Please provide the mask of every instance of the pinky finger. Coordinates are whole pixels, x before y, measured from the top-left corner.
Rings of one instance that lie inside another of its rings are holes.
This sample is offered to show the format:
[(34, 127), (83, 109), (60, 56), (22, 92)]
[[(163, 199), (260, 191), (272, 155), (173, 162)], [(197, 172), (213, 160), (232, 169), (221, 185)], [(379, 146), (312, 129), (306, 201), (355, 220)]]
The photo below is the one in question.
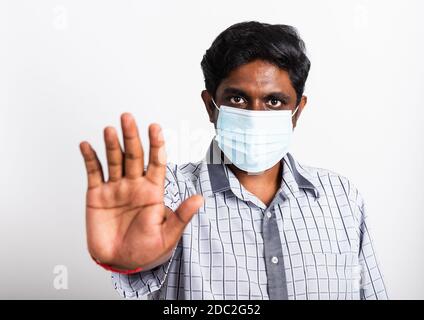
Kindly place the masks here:
[(100, 186), (104, 181), (103, 171), (99, 160), (96, 153), (89, 143), (84, 141), (80, 143), (80, 150), (84, 159), (85, 164), (87, 173), (88, 183), (88, 189), (94, 188)]

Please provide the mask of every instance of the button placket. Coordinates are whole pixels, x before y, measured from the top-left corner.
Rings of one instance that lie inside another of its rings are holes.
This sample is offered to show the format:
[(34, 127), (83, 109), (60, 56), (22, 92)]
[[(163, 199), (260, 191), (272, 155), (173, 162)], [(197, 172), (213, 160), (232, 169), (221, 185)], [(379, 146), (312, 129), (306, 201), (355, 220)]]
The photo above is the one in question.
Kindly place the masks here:
[(270, 299), (288, 299), (288, 294), (283, 257), (280, 232), (278, 228), (277, 220), (275, 216), (275, 211), (280, 199), (276, 198), (264, 212), (263, 231), (265, 255), (265, 259), (268, 282), (268, 293)]

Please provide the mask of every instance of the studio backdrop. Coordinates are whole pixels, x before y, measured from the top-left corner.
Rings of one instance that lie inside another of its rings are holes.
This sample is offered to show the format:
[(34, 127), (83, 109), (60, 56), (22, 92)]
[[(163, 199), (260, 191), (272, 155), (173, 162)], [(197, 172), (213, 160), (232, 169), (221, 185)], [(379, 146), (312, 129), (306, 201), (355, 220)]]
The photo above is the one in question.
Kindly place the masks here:
[(423, 2), (418, 0), (394, 1), (373, 0), (269, 1), (103, 1), (64, 0), (60, 1), (1, 0), (0, 8), (0, 299), (120, 299), (113, 287), (110, 274), (93, 263), (87, 252), (85, 224), (85, 208), (86, 174), (79, 148), (80, 141), (87, 140), (95, 147), (102, 162), (106, 161), (102, 130), (109, 125), (119, 128), (119, 117), (124, 112), (132, 112), (139, 126), (142, 140), (147, 145), (147, 128), (150, 123), (159, 123), (164, 129), (169, 162), (176, 163), (201, 160), (214, 134), (200, 95), (205, 85), (199, 62), (219, 32), (237, 22), (252, 20), (295, 26), (305, 42), (311, 68), (305, 91), (308, 101), (295, 130), (291, 152), (304, 164), (330, 169), (350, 179), (360, 190), (367, 204), (374, 242), (390, 299), (424, 299), (424, 199), (423, 192), (424, 170), (424, 62), (424, 40)]

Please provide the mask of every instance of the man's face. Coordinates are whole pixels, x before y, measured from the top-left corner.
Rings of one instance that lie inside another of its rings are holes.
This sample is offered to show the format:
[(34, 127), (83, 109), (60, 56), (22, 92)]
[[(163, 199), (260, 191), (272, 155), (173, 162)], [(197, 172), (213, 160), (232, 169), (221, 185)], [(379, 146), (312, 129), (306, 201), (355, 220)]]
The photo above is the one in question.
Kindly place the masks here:
[[(218, 106), (223, 105), (244, 109), (253, 110), (290, 110), (294, 111), (296, 107), (296, 92), (292, 85), (287, 72), (266, 61), (260, 60), (256, 60), (235, 69), (222, 81), (217, 89), (215, 102)], [(202, 98), (205, 104), (209, 117), (210, 121), (216, 125), (218, 111), (212, 103), (212, 96), (205, 89), (202, 93)], [(293, 129), (296, 125), (297, 120), (306, 102), (306, 96), (302, 96), (298, 110), (293, 117)]]

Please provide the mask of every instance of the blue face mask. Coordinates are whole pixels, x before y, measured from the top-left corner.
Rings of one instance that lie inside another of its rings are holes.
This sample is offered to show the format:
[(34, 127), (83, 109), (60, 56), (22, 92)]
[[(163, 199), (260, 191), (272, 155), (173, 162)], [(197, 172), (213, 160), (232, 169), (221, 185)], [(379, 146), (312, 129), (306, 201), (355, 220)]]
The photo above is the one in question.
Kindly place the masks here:
[(293, 114), (290, 110), (283, 110), (261, 111), (240, 109), (222, 105), (218, 107), (213, 99), (211, 100), (219, 111), (216, 127), (216, 134), (215, 138), (219, 147), (230, 162), (240, 169), (249, 173), (258, 174), (272, 167), (282, 159), (288, 151), (290, 144), (293, 130), (292, 123), (292, 116), (297, 112), (298, 106)]

